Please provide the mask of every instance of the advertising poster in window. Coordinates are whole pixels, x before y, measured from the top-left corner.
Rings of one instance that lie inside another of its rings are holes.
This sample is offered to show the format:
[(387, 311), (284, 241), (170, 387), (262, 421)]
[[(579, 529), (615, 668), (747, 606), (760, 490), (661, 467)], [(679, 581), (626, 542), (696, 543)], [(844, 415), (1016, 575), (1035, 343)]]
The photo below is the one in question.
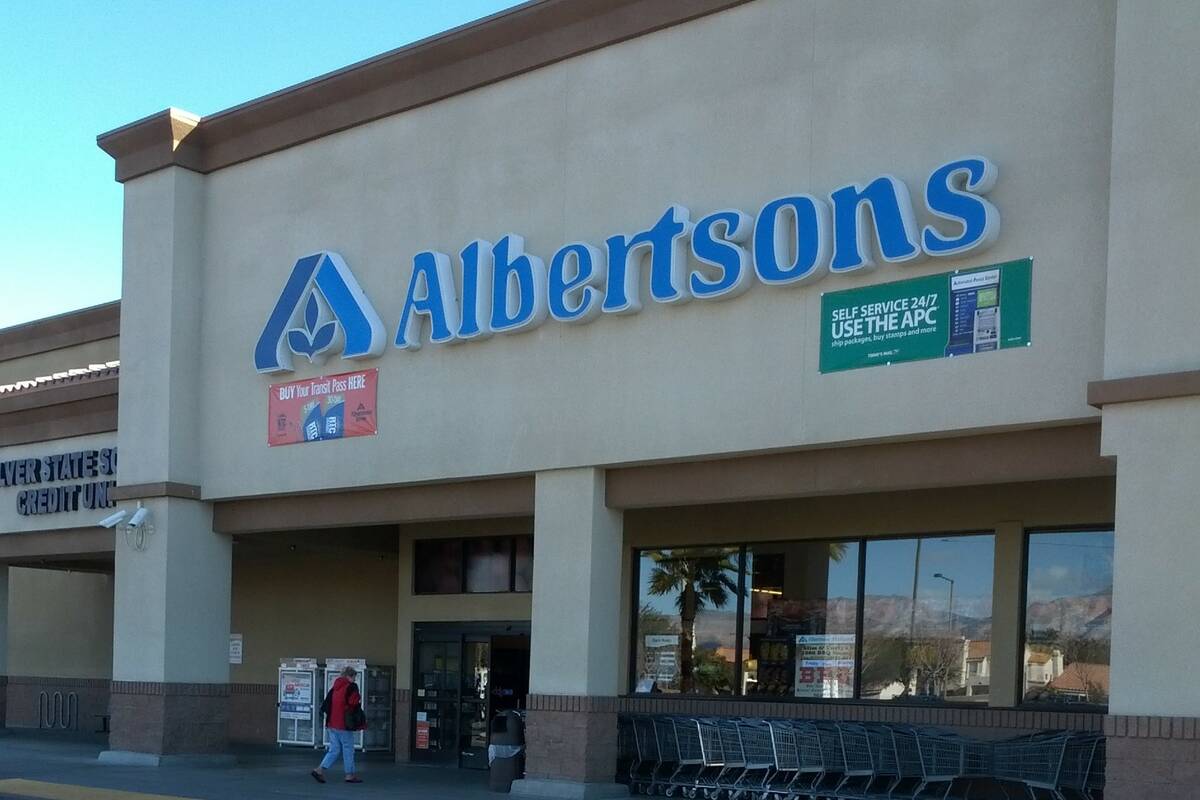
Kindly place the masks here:
[(416, 749), (422, 750), (426, 750), (430, 749), (430, 724), (426, 712), (417, 712), (416, 718), (415, 739), (414, 745)]
[(826, 293), (821, 297), (820, 372), (824, 373), (911, 361), (954, 357), (1011, 348), (1026, 347), (1030, 344), (1032, 258), (988, 266)]
[(268, 415), (268, 442), (269, 446), (286, 445), (372, 435), (377, 434), (377, 417), (376, 410), (378, 369), (358, 371), (270, 385), (269, 390)]
[(856, 638), (854, 634), (796, 635), (795, 696), (806, 698), (849, 698), (853, 696), (853, 680)]
[(311, 671), (303, 670), (280, 670), (279, 715), (281, 719), (311, 720), (313, 713), (313, 691), (314, 675)]
[(677, 635), (646, 635), (644, 639), (645, 647), (645, 661), (642, 679), (639, 683), (638, 691), (652, 692), (655, 683), (660, 689), (674, 688), (679, 678), (678, 652), (681, 638)]

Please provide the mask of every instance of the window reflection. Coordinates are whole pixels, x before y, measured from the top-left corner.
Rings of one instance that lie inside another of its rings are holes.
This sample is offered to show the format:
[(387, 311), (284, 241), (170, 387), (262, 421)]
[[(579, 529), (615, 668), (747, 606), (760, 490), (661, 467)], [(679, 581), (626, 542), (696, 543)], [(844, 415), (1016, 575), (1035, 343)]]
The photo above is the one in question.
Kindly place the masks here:
[(746, 557), (749, 582), (748, 648), (744, 671), (745, 694), (813, 698), (853, 698), (859, 556), (858, 542), (794, 542), (751, 546)]
[(1028, 702), (1108, 704), (1113, 566), (1113, 531), (1085, 532), (1046, 532), (1030, 534), (1028, 543), (1023, 680), (1024, 700)]
[(416, 594), (433, 594), (458, 593), (462, 591), (462, 544), (460, 539), (416, 541), (414, 550), (415, 556), (414, 584)]
[(871, 699), (952, 701), (986, 703), (990, 692), (990, 666), (994, 537), (990, 535), (870, 541), (866, 546), (861, 697)]
[(485, 593), (511, 591), (512, 541), (508, 538), (478, 538), (465, 540), (466, 568), (466, 592), (471, 593)]
[(685, 549), (644, 551), (640, 556), (639, 573), (640, 579), (636, 653), (637, 675), (636, 691), (693, 694), (731, 694), (734, 690), (737, 649), (737, 621), (740, 565), (738, 548), (693, 548)]

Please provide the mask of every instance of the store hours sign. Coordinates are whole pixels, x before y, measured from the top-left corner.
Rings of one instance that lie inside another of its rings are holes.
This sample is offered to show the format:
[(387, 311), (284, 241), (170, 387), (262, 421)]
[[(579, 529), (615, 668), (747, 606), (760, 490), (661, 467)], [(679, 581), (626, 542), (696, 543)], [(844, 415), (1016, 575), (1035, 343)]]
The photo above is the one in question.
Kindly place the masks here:
[(116, 486), (117, 464), (117, 447), (74, 451), (41, 456), (0, 461), (0, 488), (17, 488), (15, 499), (17, 513), (22, 516), (29, 516), (111, 508), (117, 505), (110, 492)]

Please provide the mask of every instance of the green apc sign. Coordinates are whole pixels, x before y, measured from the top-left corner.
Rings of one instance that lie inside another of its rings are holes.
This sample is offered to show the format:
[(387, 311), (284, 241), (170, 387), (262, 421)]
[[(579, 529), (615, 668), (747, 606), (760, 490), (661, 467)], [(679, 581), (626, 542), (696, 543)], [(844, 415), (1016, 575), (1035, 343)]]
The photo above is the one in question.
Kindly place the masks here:
[(821, 313), (820, 372), (824, 373), (910, 361), (952, 357), (1030, 345), (1032, 258), (993, 265), (822, 294)]

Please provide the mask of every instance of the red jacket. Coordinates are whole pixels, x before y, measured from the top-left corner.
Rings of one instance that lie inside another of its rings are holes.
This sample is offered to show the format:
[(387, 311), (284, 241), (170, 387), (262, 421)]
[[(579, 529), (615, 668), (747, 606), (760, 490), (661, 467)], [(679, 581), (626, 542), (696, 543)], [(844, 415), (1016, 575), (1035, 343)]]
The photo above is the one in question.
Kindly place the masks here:
[(350, 691), (347, 697), (347, 691), (353, 684), (352, 680), (340, 675), (333, 684), (329, 718), (326, 726), (331, 729), (342, 730), (349, 730), (345, 723), (345, 714), (347, 709), (361, 705), (361, 697), (357, 690)]

